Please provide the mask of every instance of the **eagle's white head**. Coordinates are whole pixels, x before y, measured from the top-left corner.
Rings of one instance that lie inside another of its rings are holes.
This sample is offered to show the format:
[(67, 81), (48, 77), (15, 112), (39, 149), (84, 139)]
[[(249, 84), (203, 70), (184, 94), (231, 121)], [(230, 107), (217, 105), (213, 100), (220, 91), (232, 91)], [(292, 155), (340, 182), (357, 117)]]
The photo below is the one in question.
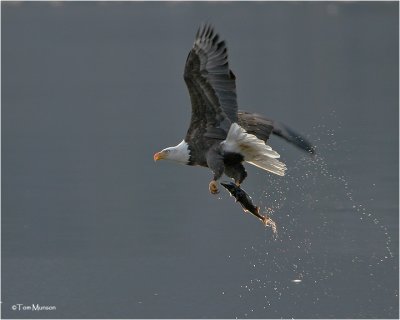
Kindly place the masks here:
[(176, 146), (166, 148), (154, 154), (154, 161), (163, 160), (168, 160), (184, 164), (188, 164), (189, 163), (190, 155), (190, 151), (187, 143), (184, 140)]

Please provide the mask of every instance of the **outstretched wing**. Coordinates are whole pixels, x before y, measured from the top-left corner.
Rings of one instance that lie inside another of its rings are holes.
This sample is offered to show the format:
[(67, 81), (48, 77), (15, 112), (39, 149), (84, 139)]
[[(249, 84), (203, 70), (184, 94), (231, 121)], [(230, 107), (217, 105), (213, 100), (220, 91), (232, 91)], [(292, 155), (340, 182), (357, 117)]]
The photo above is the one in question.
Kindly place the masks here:
[(244, 111), (238, 111), (238, 124), (243, 128), (249, 133), (254, 135), (266, 143), (274, 129), (274, 123), (273, 121), (262, 116), (261, 115)]
[(184, 78), (189, 91), (192, 107), (192, 113), (190, 126), (187, 133), (187, 139), (201, 136), (206, 138), (225, 139), (231, 124), (237, 121), (237, 109), (235, 77), (233, 73), (229, 68), (227, 51), (226, 46), (224, 41), (219, 41), (219, 37), (214, 32), (210, 25), (205, 25), (198, 30), (193, 47), (189, 53), (186, 63), (184, 73)]
[(280, 137), (293, 144), (299, 148), (312, 154), (315, 154), (315, 149), (307, 139), (294, 131), (287, 126), (281, 123), (267, 118), (261, 115), (244, 111), (238, 111), (238, 124), (242, 127), (249, 133), (254, 135), (258, 138), (266, 142), (269, 138), (272, 133)]

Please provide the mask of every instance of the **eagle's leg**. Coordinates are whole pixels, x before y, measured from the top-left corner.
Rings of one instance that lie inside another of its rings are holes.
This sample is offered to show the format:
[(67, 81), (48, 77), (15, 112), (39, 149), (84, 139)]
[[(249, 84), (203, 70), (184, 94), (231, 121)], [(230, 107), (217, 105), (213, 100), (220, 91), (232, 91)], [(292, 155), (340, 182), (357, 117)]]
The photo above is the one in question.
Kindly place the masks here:
[(225, 168), (225, 174), (229, 177), (233, 179), (234, 179), (236, 185), (239, 186), (244, 180), (247, 176), (247, 173), (242, 163), (237, 163), (233, 165), (226, 165)]
[(217, 180), (220, 179), (224, 172), (225, 168), (223, 158), (218, 148), (211, 148), (207, 154), (206, 158), (208, 167), (213, 171), (213, 179), (209, 184), (209, 190), (211, 194), (218, 194), (219, 192), (218, 187)]

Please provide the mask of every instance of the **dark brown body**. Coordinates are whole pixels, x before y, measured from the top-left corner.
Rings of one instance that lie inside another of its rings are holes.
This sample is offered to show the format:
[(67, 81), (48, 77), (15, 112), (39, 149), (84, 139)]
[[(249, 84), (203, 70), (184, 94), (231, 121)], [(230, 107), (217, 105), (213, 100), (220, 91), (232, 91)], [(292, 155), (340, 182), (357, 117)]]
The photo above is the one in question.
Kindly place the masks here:
[(225, 187), (236, 200), (236, 201), (240, 203), (244, 211), (252, 213), (255, 216), (265, 223), (267, 218), (259, 213), (259, 207), (254, 205), (250, 196), (242, 189), (234, 183), (233, 182), (227, 183), (222, 183), (221, 181), (221, 185)]

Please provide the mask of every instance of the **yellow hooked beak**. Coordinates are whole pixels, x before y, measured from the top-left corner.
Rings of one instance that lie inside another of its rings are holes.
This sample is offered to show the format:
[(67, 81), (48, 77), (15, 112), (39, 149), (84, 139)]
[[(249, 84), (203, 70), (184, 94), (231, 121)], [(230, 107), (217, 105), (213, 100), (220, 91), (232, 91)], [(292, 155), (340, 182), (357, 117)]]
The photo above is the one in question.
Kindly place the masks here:
[(154, 161), (156, 161), (161, 160), (165, 158), (165, 156), (164, 152), (160, 151), (162, 152), (158, 152), (154, 154), (154, 157), (153, 155)]

